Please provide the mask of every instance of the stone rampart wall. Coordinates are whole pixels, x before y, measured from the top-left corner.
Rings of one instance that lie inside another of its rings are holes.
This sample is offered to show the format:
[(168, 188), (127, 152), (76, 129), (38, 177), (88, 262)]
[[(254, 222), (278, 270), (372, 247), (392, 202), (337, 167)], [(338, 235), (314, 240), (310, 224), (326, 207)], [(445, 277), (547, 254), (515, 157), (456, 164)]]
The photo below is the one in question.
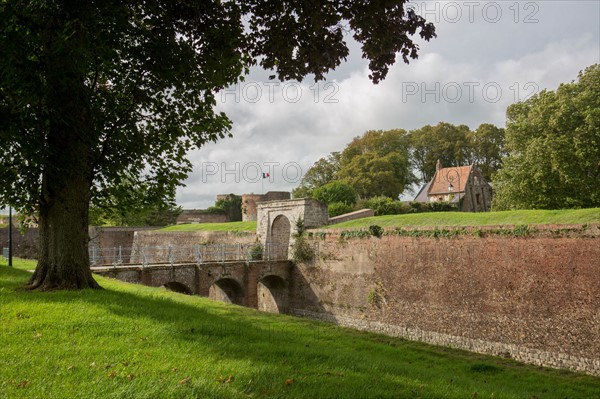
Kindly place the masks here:
[(530, 363), (554, 367), (566, 367), (600, 376), (600, 229), (596, 226), (547, 226), (534, 231), (517, 228), (480, 228), (449, 230), (388, 231), (380, 239), (363, 233), (325, 230), (312, 231), (312, 242), (318, 246), (317, 260), (309, 264), (299, 264), (293, 271), (290, 289), (290, 312), (336, 321), (341, 324), (484, 353), (508, 356)]
[(330, 225), (344, 222), (352, 220), (360, 219), (374, 216), (375, 214), (374, 210), (370, 209), (363, 209), (348, 213), (334, 217), (329, 218), (329, 223)]

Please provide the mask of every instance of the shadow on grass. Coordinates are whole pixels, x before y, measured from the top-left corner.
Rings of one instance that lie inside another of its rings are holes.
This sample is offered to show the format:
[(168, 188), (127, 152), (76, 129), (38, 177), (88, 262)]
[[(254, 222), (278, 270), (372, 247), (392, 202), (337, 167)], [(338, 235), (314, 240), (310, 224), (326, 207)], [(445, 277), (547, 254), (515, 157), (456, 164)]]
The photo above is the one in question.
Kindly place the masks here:
[[(547, 391), (548, 387), (568, 398), (589, 397), (589, 392), (597, 392), (600, 398), (600, 379), (553, 370), (537, 369), (504, 360), (367, 333), (335, 327), (331, 325), (280, 315), (263, 314), (251, 309), (215, 303), (205, 299), (163, 292), (158, 289), (121, 283), (98, 277), (99, 282), (108, 288), (101, 290), (66, 291), (42, 293), (34, 292), (10, 292), (24, 284), (31, 274), (22, 270), (1, 270), (0, 275), (0, 295), (3, 307), (15, 302), (69, 305), (74, 304), (101, 308), (124, 320), (149, 319), (168, 332), (163, 338), (181, 347), (203, 346), (220, 359), (250, 362), (262, 379), (274, 379), (278, 381), (277, 392), (283, 389), (279, 380), (286, 371), (297, 380), (293, 387), (285, 387), (290, 396), (315, 397), (393, 397), (463, 398), (478, 391), (480, 395), (502, 392), (507, 395), (495, 397), (531, 397)], [(113, 289), (122, 285), (122, 289)]]

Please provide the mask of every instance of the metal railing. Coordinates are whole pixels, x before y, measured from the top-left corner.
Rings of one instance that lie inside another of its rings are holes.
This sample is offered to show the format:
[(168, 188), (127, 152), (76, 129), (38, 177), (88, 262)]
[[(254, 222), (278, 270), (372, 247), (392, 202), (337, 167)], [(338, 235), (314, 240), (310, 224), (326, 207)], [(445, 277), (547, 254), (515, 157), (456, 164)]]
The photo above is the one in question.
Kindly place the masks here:
[(288, 260), (289, 246), (270, 244), (265, 246), (254, 243), (249, 244), (201, 244), (189, 246), (151, 246), (117, 247), (101, 248), (97, 246), (90, 245), (89, 252), (91, 266), (111, 265), (116, 267), (122, 265), (138, 264), (143, 266), (161, 264), (173, 265), (183, 263), (192, 263), (199, 264), (211, 262), (221, 262), (219, 263), (245, 261), (249, 262), (256, 261), (267, 261)]

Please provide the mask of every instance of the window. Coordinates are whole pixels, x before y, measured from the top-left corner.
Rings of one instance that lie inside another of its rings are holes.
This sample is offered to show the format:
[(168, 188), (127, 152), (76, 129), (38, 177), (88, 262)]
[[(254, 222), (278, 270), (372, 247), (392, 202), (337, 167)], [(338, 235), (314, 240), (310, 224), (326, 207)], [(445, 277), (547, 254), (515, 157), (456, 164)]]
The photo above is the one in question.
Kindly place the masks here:
[(476, 204), (478, 205), (482, 204), (481, 203), (480, 193), (476, 193)]

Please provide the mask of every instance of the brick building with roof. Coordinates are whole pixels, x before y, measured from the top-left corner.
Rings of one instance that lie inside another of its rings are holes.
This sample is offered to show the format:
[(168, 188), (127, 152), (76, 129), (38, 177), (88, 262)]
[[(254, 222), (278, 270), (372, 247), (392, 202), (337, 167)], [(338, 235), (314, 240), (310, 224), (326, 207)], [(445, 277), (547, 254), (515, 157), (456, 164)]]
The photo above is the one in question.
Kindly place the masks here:
[(428, 202), (446, 202), (457, 204), (460, 211), (469, 212), (481, 212), (490, 210), (492, 197), (492, 187), (486, 180), (479, 169), (474, 165), (443, 168), (438, 160), (436, 167), (436, 171), (431, 181), (424, 185), (418, 193), (414, 201), (423, 203)]

